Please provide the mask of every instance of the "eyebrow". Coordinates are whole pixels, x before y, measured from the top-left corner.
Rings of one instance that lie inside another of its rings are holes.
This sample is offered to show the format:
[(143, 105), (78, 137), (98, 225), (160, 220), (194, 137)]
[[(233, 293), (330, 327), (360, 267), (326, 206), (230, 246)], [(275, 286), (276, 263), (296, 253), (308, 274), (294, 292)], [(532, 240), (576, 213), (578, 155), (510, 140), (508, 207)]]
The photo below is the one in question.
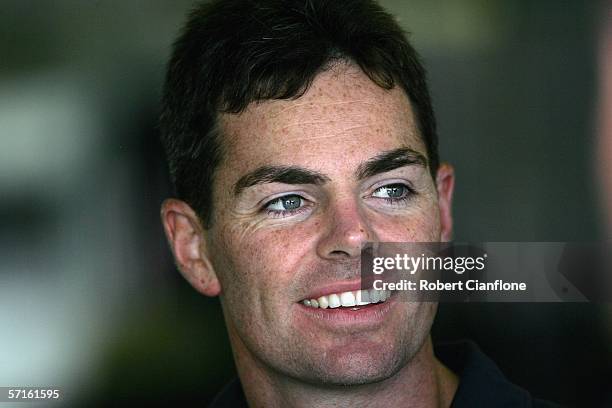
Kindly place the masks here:
[(375, 175), (393, 170), (404, 166), (415, 165), (421, 166), (426, 168), (428, 165), (428, 161), (426, 157), (420, 153), (410, 148), (399, 148), (383, 152), (376, 156), (359, 165), (356, 174), (358, 179), (361, 180), (371, 177)]
[(239, 195), (245, 189), (252, 186), (260, 184), (277, 182), (287, 184), (310, 184), (321, 185), (330, 180), (328, 177), (318, 172), (294, 166), (262, 166), (248, 173), (240, 178), (234, 185), (234, 194)]
[[(245, 189), (256, 185), (275, 182), (287, 184), (308, 184), (321, 185), (331, 180), (328, 176), (318, 172), (300, 167), (294, 166), (269, 166), (262, 166), (242, 176), (234, 185), (234, 195), (237, 196)], [(356, 172), (357, 179), (362, 180), (369, 177), (398, 168), (410, 165), (416, 165), (427, 167), (427, 159), (420, 153), (409, 148), (399, 148), (392, 150), (383, 152), (376, 156), (359, 165)]]

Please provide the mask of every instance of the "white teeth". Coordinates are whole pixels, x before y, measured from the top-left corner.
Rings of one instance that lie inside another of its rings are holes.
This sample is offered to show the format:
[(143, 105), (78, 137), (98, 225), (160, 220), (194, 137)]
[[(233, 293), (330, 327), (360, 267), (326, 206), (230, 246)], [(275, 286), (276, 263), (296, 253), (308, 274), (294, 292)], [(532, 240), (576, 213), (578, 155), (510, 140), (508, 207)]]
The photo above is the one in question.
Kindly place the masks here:
[(330, 309), (331, 308), (336, 308), (340, 306), (341, 306), (341, 304), (339, 296), (336, 294), (330, 294), (332, 295), (328, 295), (328, 300)]
[(325, 309), (329, 306), (329, 304), (327, 296), (323, 296), (317, 299), (318, 301), (319, 307)]
[(358, 290), (360, 291), (356, 291), (356, 303), (358, 306), (370, 304), (370, 298), (368, 290)]
[(340, 294), (340, 299), (342, 306), (347, 307), (351, 307), (356, 305), (355, 300), (355, 296), (353, 292), (344, 292)]
[(392, 292), (388, 291), (371, 289), (369, 290), (361, 290), (344, 292), (337, 294), (332, 294), (320, 297), (316, 299), (308, 299), (301, 301), (304, 305), (309, 307), (326, 309), (327, 308), (337, 308), (341, 306), (346, 307), (364, 306), (373, 303), (383, 302), (390, 298)]

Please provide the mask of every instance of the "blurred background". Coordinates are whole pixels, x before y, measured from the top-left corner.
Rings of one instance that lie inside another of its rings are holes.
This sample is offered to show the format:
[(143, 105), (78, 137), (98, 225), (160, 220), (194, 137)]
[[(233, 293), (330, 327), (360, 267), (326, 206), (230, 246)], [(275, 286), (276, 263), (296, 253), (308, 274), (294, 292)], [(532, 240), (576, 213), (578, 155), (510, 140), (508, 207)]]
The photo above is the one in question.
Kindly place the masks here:
[[(170, 48), (192, 0), (98, 1), (55, 0), (30, 2), (3, 0), (0, 25), (0, 386), (51, 385), (63, 387), (67, 406), (101, 406), (119, 402), (158, 405), (204, 406), (235, 373), (218, 301), (198, 295), (175, 270), (159, 221), (160, 201), (172, 194), (156, 126), (161, 85)], [(441, 157), (453, 163), (458, 174), (454, 206), (457, 241), (589, 241), (600, 237), (596, 156), (597, 51), (603, 26), (611, 23), (609, 1), (387, 0), (380, 2), (398, 17), (426, 62), (439, 124)], [(470, 337), (498, 364), (510, 379), (538, 396), (574, 406), (601, 406), (612, 403), (612, 325), (603, 304), (442, 304), (434, 329), (434, 342)]]

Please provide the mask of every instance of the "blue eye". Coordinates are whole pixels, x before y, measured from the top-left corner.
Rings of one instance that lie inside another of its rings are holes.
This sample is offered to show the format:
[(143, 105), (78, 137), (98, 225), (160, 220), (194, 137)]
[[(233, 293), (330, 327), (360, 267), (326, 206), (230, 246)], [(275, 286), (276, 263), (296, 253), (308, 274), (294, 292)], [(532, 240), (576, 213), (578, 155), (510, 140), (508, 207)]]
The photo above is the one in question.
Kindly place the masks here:
[(374, 191), (373, 196), (378, 198), (382, 198), (392, 202), (406, 199), (410, 197), (414, 192), (411, 188), (406, 185), (397, 183), (398, 184), (391, 184), (380, 187)]
[(283, 211), (291, 211), (300, 208), (303, 203), (302, 197), (295, 195), (289, 195), (281, 197), (274, 200), (267, 204), (266, 208), (270, 210)]
[(265, 205), (264, 209), (267, 213), (271, 215), (280, 217), (290, 215), (297, 213), (306, 208), (306, 200), (302, 197), (296, 194), (291, 194), (289, 195), (283, 196), (275, 199), (269, 202)]

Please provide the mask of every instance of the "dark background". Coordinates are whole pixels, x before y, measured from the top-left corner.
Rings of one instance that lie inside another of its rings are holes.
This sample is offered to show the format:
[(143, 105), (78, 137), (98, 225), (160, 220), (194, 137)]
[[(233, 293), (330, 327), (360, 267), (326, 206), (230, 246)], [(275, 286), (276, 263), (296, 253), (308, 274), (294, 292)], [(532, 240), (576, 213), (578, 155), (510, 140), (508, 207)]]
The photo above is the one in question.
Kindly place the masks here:
[[(4, 0), (0, 18), (0, 270), (0, 385), (60, 385), (67, 395), (67, 405), (102, 405), (117, 401), (157, 404), (171, 402), (204, 405), (233, 374), (234, 368), (218, 301), (203, 297), (190, 288), (174, 268), (159, 222), (159, 204), (171, 194), (156, 127), (159, 95), (169, 48), (192, 1), (91, 1), (62, 0), (29, 2)], [(388, 1), (381, 1), (412, 34), (411, 39), (425, 60), (439, 123), (441, 157), (455, 165), (457, 180), (454, 210), (457, 241), (588, 241), (598, 238), (597, 182), (594, 176), (594, 111), (596, 88), (596, 51), (602, 4), (596, 1)], [(535, 395), (576, 406), (601, 406), (612, 381), (609, 307), (590, 304), (442, 304), (434, 329), (434, 342), (470, 337), (499, 364), (509, 378)]]

